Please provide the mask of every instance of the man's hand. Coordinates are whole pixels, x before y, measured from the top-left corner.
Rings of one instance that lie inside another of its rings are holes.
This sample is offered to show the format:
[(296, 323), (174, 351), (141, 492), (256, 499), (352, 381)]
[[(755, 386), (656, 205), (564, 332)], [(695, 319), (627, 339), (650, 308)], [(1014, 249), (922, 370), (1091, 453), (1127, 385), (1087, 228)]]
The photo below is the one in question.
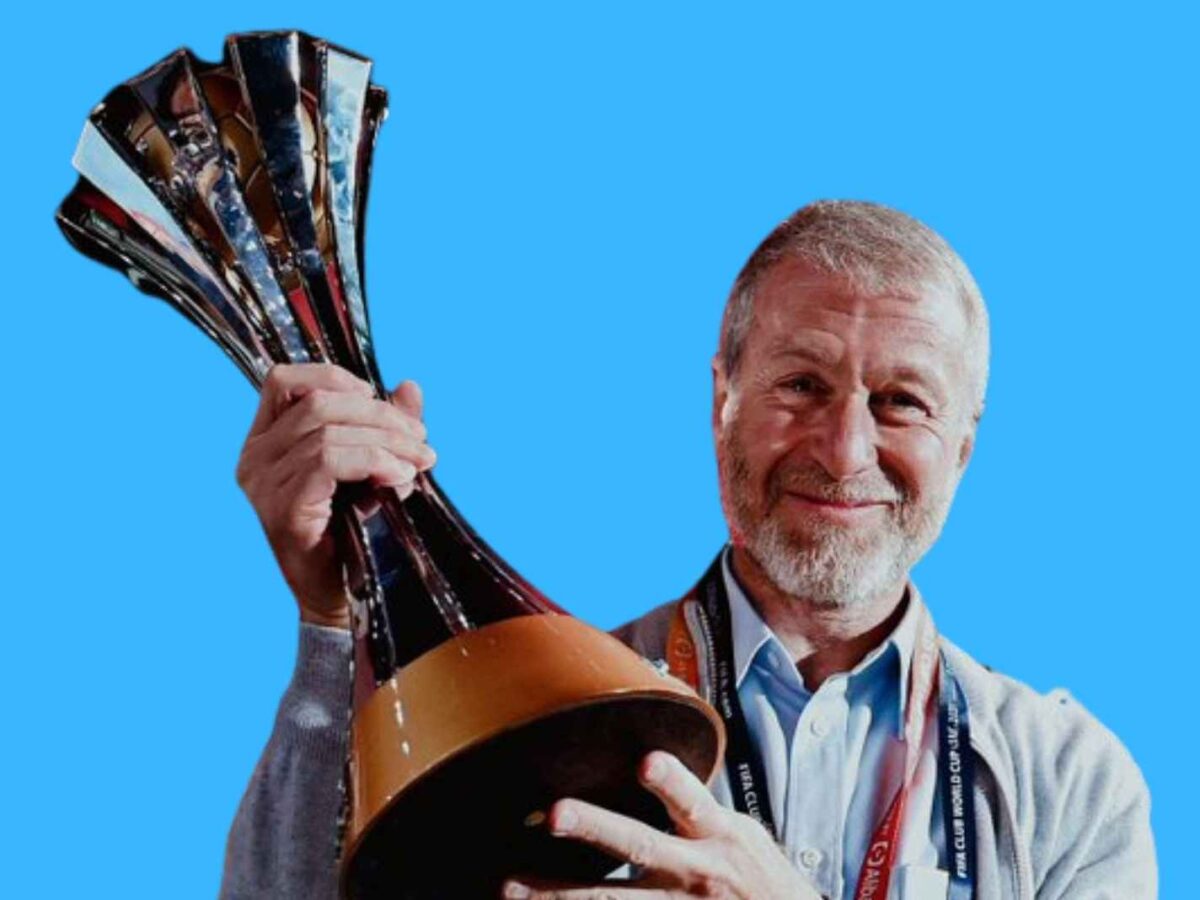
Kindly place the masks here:
[(338, 482), (370, 481), (395, 487), (402, 497), (411, 493), (416, 472), (432, 467), (436, 457), (425, 442), (426, 430), (421, 421), (422, 397), (416, 382), (404, 382), (393, 392), (390, 403), (377, 399), (371, 386), (339, 366), (330, 364), (279, 364), (270, 370), (261, 392), (259, 406), (237, 464), (236, 479), (256, 511), (281, 570), (296, 599), (303, 620), (329, 626), (350, 628), (348, 604), (332, 530), (332, 498)]
[(611, 881), (594, 886), (555, 884), (524, 879), (505, 882), (503, 897), (554, 900), (663, 900), (670, 898), (739, 898), (743, 900), (820, 900), (819, 895), (788, 861), (765, 828), (748, 816), (722, 807), (703, 784), (674, 755), (657, 750), (644, 757), (638, 774), (643, 784), (663, 802), (679, 834), (670, 836), (638, 821), (574, 798), (557, 801), (547, 819), (552, 833), (585, 842), (642, 868), (648, 874), (634, 883)]

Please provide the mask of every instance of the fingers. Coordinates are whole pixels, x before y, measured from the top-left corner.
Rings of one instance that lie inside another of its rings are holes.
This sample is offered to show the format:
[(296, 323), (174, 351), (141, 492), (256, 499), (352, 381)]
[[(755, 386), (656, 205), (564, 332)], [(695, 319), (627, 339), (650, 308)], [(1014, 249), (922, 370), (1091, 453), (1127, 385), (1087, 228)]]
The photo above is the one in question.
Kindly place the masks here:
[(371, 479), (375, 484), (392, 486), (402, 498), (412, 492), (415, 475), (436, 463), (436, 454), (425, 444), (426, 428), (414, 412), (421, 410), (420, 388), (412, 381), (403, 382), (388, 400), (377, 399), (371, 386), (340, 367), (328, 363), (273, 366), (265, 381), (256, 418), (238, 461), (236, 478), (260, 513), (269, 512), (269, 531), (278, 531), (279, 521), (292, 520), (292, 504), (322, 506), (332, 495), (338, 481)]
[(414, 418), (420, 419), (423, 411), (423, 393), (420, 387), (415, 381), (407, 380), (399, 385), (392, 394), (392, 401)]
[(528, 900), (668, 900), (679, 895), (661, 889), (633, 886), (621, 887), (619, 882), (588, 886), (573, 885), (524, 877), (505, 881), (500, 895), (507, 900), (517, 900), (522, 897)]
[(426, 436), (425, 426), (419, 420), (391, 403), (353, 393), (314, 389), (298, 400), (279, 417), (268, 431), (248, 440), (248, 451), (259, 464), (271, 463), (282, 457), (313, 432), (333, 426), (348, 426), (367, 427), (396, 433), (421, 442)]
[(248, 436), (253, 437), (265, 432), (278, 417), (297, 399), (314, 390), (321, 389), (331, 391), (352, 392), (365, 397), (374, 397), (374, 392), (370, 385), (340, 366), (326, 363), (300, 363), (296, 364), (277, 364), (270, 369), (260, 392), (260, 402)]
[(645, 787), (661, 800), (681, 836), (689, 838), (701, 838), (723, 833), (727, 819), (725, 812), (705, 785), (673, 754), (663, 751), (653, 751), (644, 758), (639, 769), (639, 776)]
[(551, 832), (557, 836), (579, 840), (651, 872), (668, 872), (686, 884), (704, 869), (704, 858), (689, 842), (661, 832), (639, 821), (581, 800), (571, 798), (557, 801), (550, 811), (548, 822)]
[(647, 876), (634, 882), (608, 882), (598, 885), (570, 885), (520, 877), (504, 883), (502, 896), (535, 900), (664, 900), (669, 897), (818, 897), (779, 849), (765, 829), (749, 817), (721, 807), (705, 785), (672, 754), (656, 750), (644, 757), (638, 773), (643, 784), (663, 802), (680, 834), (666, 835), (643, 823), (577, 799), (560, 800), (550, 809), (549, 826), (553, 834), (577, 839), (646, 870)]
[(336, 482), (370, 480), (379, 485), (406, 486), (416, 477), (417, 472), (430, 468), (437, 459), (432, 449), (404, 435), (375, 428), (329, 425), (311, 432), (289, 450), (273, 469), (276, 480), (274, 491), (294, 497), (298, 504), (314, 503), (326, 499), (332, 492)]

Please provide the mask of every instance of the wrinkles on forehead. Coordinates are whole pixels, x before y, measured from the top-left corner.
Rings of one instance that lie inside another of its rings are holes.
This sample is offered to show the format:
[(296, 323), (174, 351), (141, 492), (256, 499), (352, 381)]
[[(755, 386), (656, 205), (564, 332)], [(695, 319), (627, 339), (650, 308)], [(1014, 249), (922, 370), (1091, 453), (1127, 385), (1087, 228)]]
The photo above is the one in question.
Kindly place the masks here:
[(962, 304), (951, 287), (939, 281), (926, 281), (908, 289), (865, 290), (855, 281), (846, 276), (817, 271), (802, 260), (793, 259), (779, 262), (765, 274), (755, 293), (752, 319), (771, 314), (794, 314), (799, 307), (814, 307), (826, 313), (918, 322), (940, 330), (960, 331), (967, 326), (967, 316)]
[(752, 355), (764, 360), (788, 356), (807, 359), (820, 365), (834, 367), (842, 360), (846, 349), (846, 338), (866, 338), (893, 348), (897, 356), (939, 356), (961, 347), (961, 334), (946, 333), (925, 323), (894, 316), (894, 321), (884, 322), (885, 317), (875, 316), (870, 321), (848, 322), (845, 328), (832, 327), (824, 328), (818, 323), (797, 327), (785, 320), (777, 330), (767, 325), (759, 340), (752, 343)]

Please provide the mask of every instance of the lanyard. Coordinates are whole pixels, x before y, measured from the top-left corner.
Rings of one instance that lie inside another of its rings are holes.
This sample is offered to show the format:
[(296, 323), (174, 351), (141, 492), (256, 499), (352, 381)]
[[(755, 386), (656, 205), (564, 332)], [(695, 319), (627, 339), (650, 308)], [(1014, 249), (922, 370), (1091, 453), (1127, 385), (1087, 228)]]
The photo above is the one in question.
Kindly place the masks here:
[(974, 759), (969, 746), (969, 719), (967, 702), (960, 683), (953, 673), (949, 660), (942, 654), (942, 669), (939, 726), (939, 776), (941, 785), (950, 881), (949, 900), (970, 900), (973, 896), (976, 844), (973, 789), (974, 779)]
[[(938, 763), (950, 874), (949, 900), (969, 900), (973, 897), (975, 850), (973, 799), (973, 760), (969, 748), (969, 719), (965, 695), (944, 654), (937, 650), (937, 635), (927, 611), (922, 606), (908, 685), (904, 733), (905, 759), (902, 783), (874, 832), (865, 855), (854, 896), (855, 900), (882, 900), (886, 898), (896, 862), (904, 814), (918, 762), (927, 714), (936, 701), (938, 716)], [(719, 554), (696, 586), (676, 606), (667, 641), (668, 664), (672, 673), (698, 690), (698, 661), (685, 616), (689, 603), (703, 622), (704, 651), (712, 678), (711, 696), (727, 730), (726, 766), (736, 808), (760, 822), (779, 841), (781, 836), (773, 818), (765, 773), (741, 708), (737, 690), (729, 606)]]

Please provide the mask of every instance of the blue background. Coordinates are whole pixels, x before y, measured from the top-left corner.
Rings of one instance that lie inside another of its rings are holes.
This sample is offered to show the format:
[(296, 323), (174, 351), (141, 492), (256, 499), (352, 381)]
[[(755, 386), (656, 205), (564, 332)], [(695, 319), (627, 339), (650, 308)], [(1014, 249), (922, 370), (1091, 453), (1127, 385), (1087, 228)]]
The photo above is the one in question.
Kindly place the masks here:
[(4, 595), (3, 896), (213, 897), (227, 829), (290, 672), (296, 636), (294, 607), (233, 471), (257, 398), (222, 354), (179, 315), (68, 248), (51, 216), (75, 178), (68, 163), (87, 111), (110, 87), (183, 44), (216, 59), (227, 31), (298, 26), (371, 56), (392, 103), (378, 146), (367, 235), (368, 291), (384, 377), (422, 382), (440, 482), (478, 530), (531, 581), (585, 619), (607, 628), (689, 587), (724, 538), (708, 424), (711, 358), (725, 292), (742, 261), (776, 221), (814, 197), (871, 198), (909, 211), (945, 235), (973, 268), (991, 310), (995, 362), (978, 447), (942, 539), (917, 571), (941, 630), (980, 659), (1041, 689), (1065, 684), (1128, 744), (1150, 781), (1165, 897), (1183, 896), (1195, 807), (1195, 659), (1196, 413), (1196, 22), (1167, 6), (883, 9), (742, 5), (735, 11), (690, 4), (398, 7), (383, 13), (346, 3), (202, 3), (22, 5), (8, 33), (5, 187)]

